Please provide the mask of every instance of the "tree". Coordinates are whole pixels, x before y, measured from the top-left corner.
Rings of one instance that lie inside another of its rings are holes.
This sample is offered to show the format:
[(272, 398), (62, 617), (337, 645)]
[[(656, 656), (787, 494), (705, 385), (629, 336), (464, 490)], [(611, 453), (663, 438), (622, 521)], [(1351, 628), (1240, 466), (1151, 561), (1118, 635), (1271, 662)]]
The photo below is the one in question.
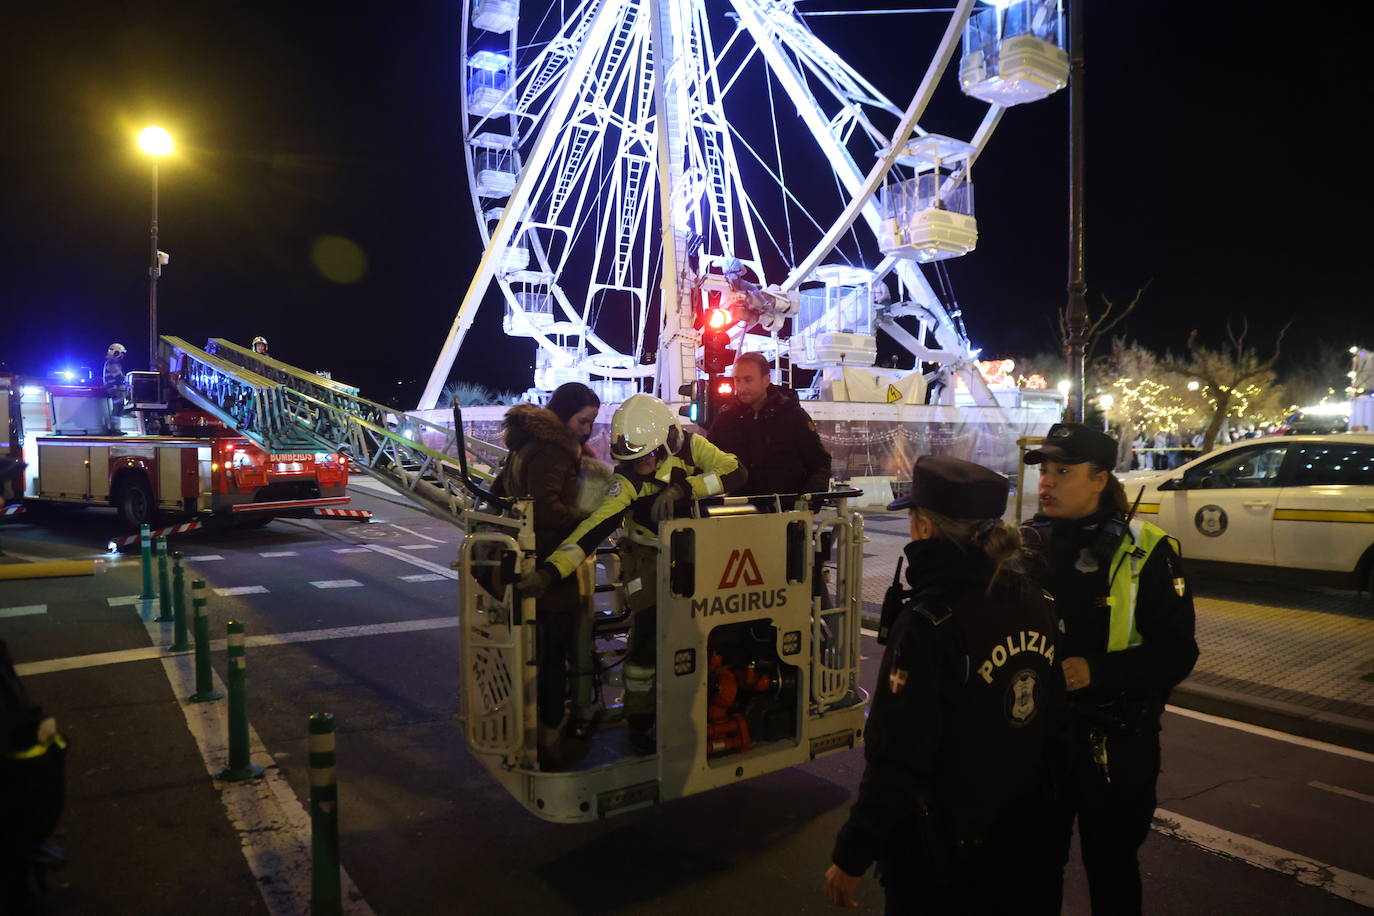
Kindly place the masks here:
[(1228, 322), (1226, 326), (1227, 341), (1214, 350), (1201, 344), (1196, 328), (1189, 334), (1186, 360), (1179, 360), (1169, 357), (1159, 363), (1161, 368), (1198, 381), (1202, 387), (1201, 392), (1213, 405), (1213, 415), (1204, 435), (1203, 452), (1211, 450), (1224, 420), (1229, 415), (1243, 416), (1252, 412), (1252, 402), (1267, 394), (1269, 400), (1281, 396), (1281, 388), (1275, 384), (1273, 368), (1279, 356), (1282, 341), (1291, 323), (1285, 324), (1276, 337), (1272, 354), (1266, 359), (1261, 359), (1255, 350), (1244, 345), (1249, 326), (1245, 320), (1238, 334)]
[[(1095, 319), (1090, 312), (1083, 333), (1085, 342), (1084, 349), (1084, 381), (1085, 393), (1092, 388), (1088, 381), (1088, 375), (1095, 369), (1096, 351), (1102, 339), (1135, 309), (1151, 281), (1147, 281), (1145, 285), (1139, 288), (1132, 299), (1118, 313), (1116, 303), (1105, 295), (1101, 295), (1105, 308)], [(1058, 314), (1058, 328), (1061, 341), (1066, 352), (1070, 346), (1069, 325), (1069, 308), (1066, 304)]]

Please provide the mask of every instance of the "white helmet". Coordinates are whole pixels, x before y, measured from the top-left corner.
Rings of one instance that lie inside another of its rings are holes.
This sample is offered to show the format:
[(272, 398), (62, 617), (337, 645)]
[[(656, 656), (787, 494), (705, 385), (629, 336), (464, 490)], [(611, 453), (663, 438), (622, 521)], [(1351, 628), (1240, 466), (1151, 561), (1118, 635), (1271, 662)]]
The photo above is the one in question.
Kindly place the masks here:
[(107, 352), (114, 353), (120, 356), (124, 356), (127, 352), (126, 348), (121, 343), (112, 343), (109, 347)]
[(683, 442), (684, 434), (676, 418), (665, 403), (647, 394), (638, 393), (625, 400), (614, 414), (611, 425), (611, 454), (616, 460), (627, 461), (642, 458), (661, 446), (666, 446), (669, 453), (676, 452)]
[(268, 342), (265, 337), (257, 336), (252, 340), (251, 348), (255, 350), (259, 343), (263, 344), (265, 348), (268, 346)]

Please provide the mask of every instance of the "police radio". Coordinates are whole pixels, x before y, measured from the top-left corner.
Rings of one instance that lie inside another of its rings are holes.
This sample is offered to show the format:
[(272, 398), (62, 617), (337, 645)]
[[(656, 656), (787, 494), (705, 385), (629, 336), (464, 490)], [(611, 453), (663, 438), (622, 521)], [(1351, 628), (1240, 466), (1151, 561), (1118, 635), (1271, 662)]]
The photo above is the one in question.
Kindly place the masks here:
[(907, 592), (901, 585), (901, 579), (904, 557), (899, 557), (892, 583), (886, 590), (882, 604), (880, 620), (876, 640), (879, 645), (886, 645), (891, 631), (906, 603)]

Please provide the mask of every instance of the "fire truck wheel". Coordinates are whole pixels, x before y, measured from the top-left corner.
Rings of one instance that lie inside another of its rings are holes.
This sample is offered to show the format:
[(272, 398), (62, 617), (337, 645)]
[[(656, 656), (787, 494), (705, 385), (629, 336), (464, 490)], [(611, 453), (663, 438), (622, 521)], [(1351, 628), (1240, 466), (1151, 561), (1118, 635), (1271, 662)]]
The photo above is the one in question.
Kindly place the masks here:
[(136, 529), (143, 524), (151, 521), (152, 511), (152, 492), (146, 481), (134, 478), (125, 480), (120, 484), (116, 504), (121, 521), (130, 528)]

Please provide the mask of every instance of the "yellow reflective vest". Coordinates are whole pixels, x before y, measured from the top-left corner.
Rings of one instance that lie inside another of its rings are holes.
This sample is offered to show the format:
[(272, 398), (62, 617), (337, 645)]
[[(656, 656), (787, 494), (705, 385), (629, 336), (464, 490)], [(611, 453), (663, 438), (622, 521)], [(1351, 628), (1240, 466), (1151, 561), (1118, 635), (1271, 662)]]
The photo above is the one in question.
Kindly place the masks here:
[(1141, 644), (1141, 638), (1136, 626), (1136, 614), (1140, 574), (1155, 548), (1169, 537), (1162, 529), (1148, 521), (1133, 519), (1129, 525), (1129, 537), (1123, 537), (1112, 558), (1109, 567), (1109, 591), (1108, 598), (1110, 611), (1107, 652), (1119, 651)]

